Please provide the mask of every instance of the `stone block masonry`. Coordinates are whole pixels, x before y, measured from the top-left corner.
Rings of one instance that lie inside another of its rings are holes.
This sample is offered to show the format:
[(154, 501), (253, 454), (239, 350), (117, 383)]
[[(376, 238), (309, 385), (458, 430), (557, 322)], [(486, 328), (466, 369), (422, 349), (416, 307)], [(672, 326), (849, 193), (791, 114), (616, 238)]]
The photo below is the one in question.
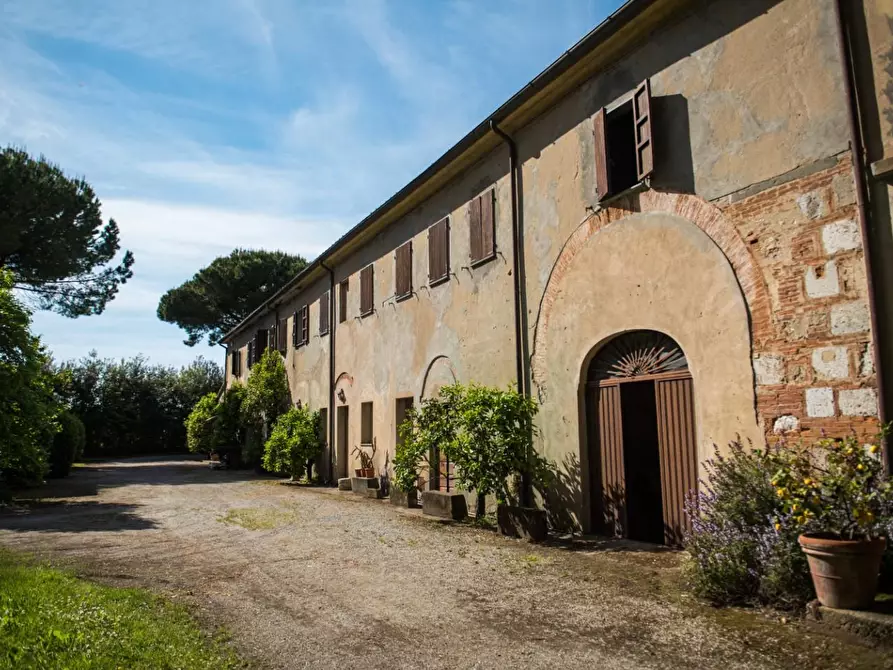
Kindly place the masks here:
[(784, 435), (842, 435), (854, 430), (867, 440), (877, 432), (877, 398), (875, 370), (871, 359), (870, 328), (862, 244), (856, 220), (850, 159), (842, 157), (835, 166), (743, 198), (716, 203), (735, 225), (761, 272), (771, 304), (771, 310), (751, 310), (753, 340), (753, 361), (758, 419), (768, 440), (773, 441)]

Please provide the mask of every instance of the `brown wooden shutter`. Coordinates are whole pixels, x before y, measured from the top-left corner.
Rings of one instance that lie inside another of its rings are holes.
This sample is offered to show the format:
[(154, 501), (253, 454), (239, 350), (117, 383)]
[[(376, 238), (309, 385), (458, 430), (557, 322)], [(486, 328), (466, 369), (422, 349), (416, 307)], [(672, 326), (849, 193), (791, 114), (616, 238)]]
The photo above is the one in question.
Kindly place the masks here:
[(301, 309), (301, 344), (306, 345), (309, 341), (309, 305), (304, 305)]
[(297, 348), (299, 345), (299, 312), (295, 311), (292, 316), (292, 344), (293, 348)]
[(253, 344), (254, 346), (253, 340), (247, 343), (247, 367), (249, 371), (253, 365)]
[(610, 190), (608, 163), (609, 158), (606, 134), (606, 113), (604, 108), (600, 108), (595, 115), (594, 120), (594, 145), (596, 186), (598, 199), (603, 199), (609, 194)]
[(657, 409), (662, 501), (665, 533), (665, 542), (669, 545), (681, 545), (686, 532), (691, 530), (691, 522), (684, 509), (686, 496), (697, 487), (697, 446), (694, 417), (693, 380), (688, 378), (655, 382), (656, 405)]
[(339, 285), (339, 323), (344, 323), (347, 319), (347, 306), (349, 287), (349, 279), (344, 279)]
[(231, 376), (237, 377), (241, 375), (241, 352), (238, 350), (234, 350), (231, 354)]
[(361, 316), (365, 316), (372, 313), (374, 309), (374, 267), (370, 264), (361, 270), (360, 276), (361, 290)]
[(326, 292), (319, 298), (319, 308), (320, 312), (319, 321), (319, 334), (324, 335), (329, 332), (330, 310), (330, 293)]
[(409, 241), (398, 247), (395, 253), (395, 297), (400, 298), (411, 295), (412, 291), (412, 242)]
[(596, 501), (601, 509), (602, 532), (620, 537), (625, 536), (626, 520), (626, 502), (622, 420), (620, 398), (620, 385), (599, 387), (597, 396), (598, 408), (598, 446), (601, 481), (600, 501)]
[(481, 204), (481, 216), (482, 260), (492, 257), (495, 253), (495, 189), (490, 189), (480, 196)]
[(470, 244), (470, 258), (472, 264), (480, 261), (483, 257), (482, 220), (482, 204), (481, 197), (477, 196), (470, 202), (469, 212)]
[(284, 353), (287, 351), (287, 337), (288, 333), (287, 324), (287, 317), (280, 320), (277, 328), (278, 350)]
[(635, 128), (637, 179), (640, 181), (650, 176), (653, 172), (653, 149), (650, 106), (651, 95), (650, 90), (650, 83), (647, 78), (636, 90), (633, 100), (633, 108)]
[(449, 262), (449, 217), (443, 219), (429, 228), (429, 283), (434, 283), (448, 278), (450, 269)]

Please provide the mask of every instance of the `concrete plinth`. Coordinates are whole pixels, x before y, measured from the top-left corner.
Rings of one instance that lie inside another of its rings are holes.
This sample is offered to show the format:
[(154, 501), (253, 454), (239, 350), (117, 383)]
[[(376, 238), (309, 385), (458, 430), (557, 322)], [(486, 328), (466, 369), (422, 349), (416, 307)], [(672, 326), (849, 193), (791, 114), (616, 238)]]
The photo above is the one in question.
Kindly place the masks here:
[(338, 478), (338, 489), (342, 491), (352, 491), (351, 478)]
[(415, 508), (419, 506), (418, 499), (418, 491), (414, 489), (408, 492), (402, 491), (395, 486), (392, 485), (390, 491), (390, 503), (398, 507)]
[(546, 513), (542, 509), (505, 505), (498, 505), (497, 510), (497, 524), (500, 533), (507, 536), (521, 538), (533, 542), (543, 542), (547, 537)]
[(434, 491), (424, 491), (422, 494), (422, 509), (424, 514), (446, 519), (461, 520), (467, 516), (467, 506), (465, 497), (462, 493)]
[(379, 490), (379, 481), (377, 477), (351, 477), (351, 491), (360, 495), (366, 495), (366, 491), (372, 489)]

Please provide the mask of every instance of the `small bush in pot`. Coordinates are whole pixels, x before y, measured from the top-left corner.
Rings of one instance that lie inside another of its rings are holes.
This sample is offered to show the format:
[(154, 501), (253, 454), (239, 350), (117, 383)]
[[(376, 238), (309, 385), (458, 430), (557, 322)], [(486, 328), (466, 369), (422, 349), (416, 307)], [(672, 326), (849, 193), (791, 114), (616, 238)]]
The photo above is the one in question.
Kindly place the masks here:
[(782, 502), (785, 513), (794, 520), (801, 532), (799, 542), (808, 558), (817, 596), (822, 604), (835, 608), (862, 609), (870, 606), (875, 596), (880, 563), (893, 522), (893, 482), (885, 475), (877, 444), (862, 445), (855, 435), (839, 439), (821, 439), (814, 443), (795, 446), (779, 451), (777, 469), (772, 479), (776, 495)]
[(366, 445), (354, 447), (353, 452), (360, 460), (361, 467), (356, 469), (356, 475), (359, 477), (370, 478), (375, 476), (374, 457), (377, 450), (376, 443), (373, 441), (368, 452), (365, 449)]

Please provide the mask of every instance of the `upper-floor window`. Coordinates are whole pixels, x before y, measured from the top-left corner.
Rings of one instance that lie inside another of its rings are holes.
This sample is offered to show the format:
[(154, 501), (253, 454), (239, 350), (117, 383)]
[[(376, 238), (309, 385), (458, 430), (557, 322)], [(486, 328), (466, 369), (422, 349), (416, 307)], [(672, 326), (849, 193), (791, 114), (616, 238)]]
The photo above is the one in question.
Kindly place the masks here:
[(326, 292), (319, 298), (319, 332), (320, 336), (328, 334), (329, 330), (330, 312), (330, 293)]
[(370, 314), (374, 311), (374, 266), (371, 264), (362, 269), (360, 273), (360, 283), (361, 303), (360, 312), (361, 316), (366, 316)]
[(471, 201), (469, 205), (470, 255), (470, 260), (472, 265), (488, 260), (495, 257), (495, 189), (491, 188)]
[(309, 310), (308, 305), (304, 305), (292, 315), (294, 319), (292, 333), (293, 347), (297, 348), (307, 344), (309, 341)]
[(412, 294), (412, 241), (410, 240), (396, 249), (395, 256), (395, 297), (399, 299), (407, 297)]
[(276, 334), (277, 348), (281, 353), (285, 354), (287, 350), (288, 322), (287, 316), (279, 320), (276, 330)]
[(248, 368), (250, 369), (261, 357), (269, 344), (268, 339), (268, 329), (258, 329), (255, 334), (254, 338), (248, 343)]
[(599, 200), (618, 194), (650, 176), (653, 171), (653, 152), (650, 105), (650, 84), (646, 79), (636, 90), (631, 98), (609, 112), (603, 107), (595, 114), (594, 127), (596, 173), (596, 184)]
[(241, 374), (241, 350), (234, 350), (231, 354), (231, 375), (234, 377), (239, 377)]
[(344, 279), (339, 285), (339, 323), (344, 323), (347, 319), (347, 306), (349, 287), (349, 279)]
[(429, 227), (428, 232), (429, 262), (429, 286), (439, 283), (449, 278), (450, 268), (450, 257), (449, 216)]

